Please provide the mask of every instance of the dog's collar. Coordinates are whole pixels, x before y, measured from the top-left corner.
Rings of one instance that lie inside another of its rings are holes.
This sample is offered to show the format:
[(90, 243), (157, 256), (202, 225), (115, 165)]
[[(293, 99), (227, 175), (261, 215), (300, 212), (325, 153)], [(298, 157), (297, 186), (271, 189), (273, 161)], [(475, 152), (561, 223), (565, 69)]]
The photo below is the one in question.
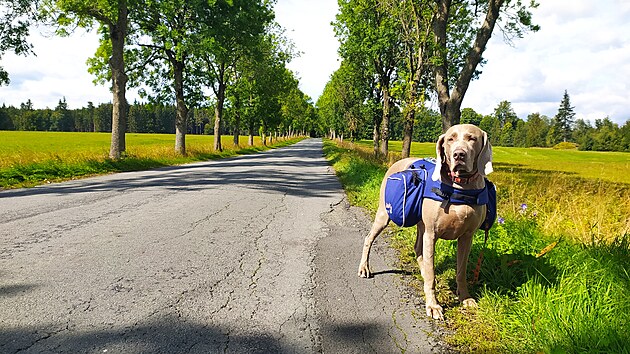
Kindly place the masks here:
[(457, 184), (464, 185), (469, 184), (475, 181), (480, 175), (477, 171), (476, 172), (469, 176), (463, 177), (465, 176), (456, 176), (451, 172), (448, 173), (450, 178), (451, 178), (452, 182)]

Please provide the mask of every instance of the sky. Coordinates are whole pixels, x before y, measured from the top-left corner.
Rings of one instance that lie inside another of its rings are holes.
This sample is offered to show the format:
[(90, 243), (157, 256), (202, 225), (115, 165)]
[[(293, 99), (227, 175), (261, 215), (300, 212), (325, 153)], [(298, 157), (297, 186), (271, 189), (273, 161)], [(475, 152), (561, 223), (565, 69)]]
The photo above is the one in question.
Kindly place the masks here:
[[(609, 117), (620, 125), (630, 118), (630, 2), (626, 0), (541, 0), (539, 8), (533, 10), (533, 20), (542, 27), (538, 32), (525, 34), (524, 38), (514, 40), (511, 45), (504, 41), (501, 32), (496, 29), (484, 53), (487, 62), (479, 79), (472, 82), (466, 94), (462, 107), (470, 107), (481, 114), (491, 114), (500, 101), (508, 100), (520, 118), (526, 119), (529, 114), (537, 112), (552, 117), (557, 113), (564, 91), (568, 92), (576, 117), (591, 120)], [(98, 39), (94, 33), (79, 31), (66, 38), (51, 36), (46, 29), (34, 29), (30, 35), (36, 56), (22, 57), (7, 53), (0, 60), (2, 66), (10, 73), (11, 85), (0, 87), (0, 103), (16, 106), (30, 98), (35, 108), (54, 108), (64, 96), (70, 108), (81, 108), (90, 101), (96, 104), (111, 101), (109, 86), (94, 85), (85, 62), (96, 50)], [(337, 12), (337, 0), (277, 0), (276, 21), (286, 29), (286, 36), (292, 40), (301, 55), (288, 64), (300, 80), (300, 88), (316, 102), (331, 74), (339, 67), (338, 42), (330, 25)], [(134, 90), (128, 90), (128, 100), (133, 102), (138, 96)]]

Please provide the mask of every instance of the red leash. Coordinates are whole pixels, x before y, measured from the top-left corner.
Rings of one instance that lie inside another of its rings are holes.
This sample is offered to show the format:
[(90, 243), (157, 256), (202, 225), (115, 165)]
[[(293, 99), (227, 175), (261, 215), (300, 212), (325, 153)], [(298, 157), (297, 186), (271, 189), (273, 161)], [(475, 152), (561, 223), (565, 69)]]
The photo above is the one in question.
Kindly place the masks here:
[(488, 230), (485, 230), (484, 246), (483, 247), (478, 258), (476, 267), (473, 272), (474, 276), (473, 279), (472, 284), (476, 284), (478, 282), (480, 270), (483, 258), (483, 253), (486, 247), (488, 238)]

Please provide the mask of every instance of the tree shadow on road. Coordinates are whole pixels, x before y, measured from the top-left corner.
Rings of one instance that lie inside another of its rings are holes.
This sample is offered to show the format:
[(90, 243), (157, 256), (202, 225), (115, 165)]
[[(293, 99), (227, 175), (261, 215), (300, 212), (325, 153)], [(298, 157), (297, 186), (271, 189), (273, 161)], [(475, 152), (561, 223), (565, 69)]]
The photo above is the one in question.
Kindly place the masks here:
[(303, 197), (329, 196), (331, 192), (341, 190), (341, 186), (334, 175), (327, 170), (328, 164), (322, 157), (321, 142), (308, 140), (289, 147), (267, 151), (262, 153), (178, 166), (171, 166), (148, 171), (123, 173), (26, 189), (4, 191), (0, 193), (0, 198), (39, 195), (58, 195), (94, 192), (123, 192), (133, 189), (165, 189), (175, 191), (198, 191), (229, 186), (237, 186), (250, 189), (281, 193)]
[(244, 353), (291, 353), (301, 349), (290, 343), (290, 338), (281, 340), (268, 333), (257, 333), (253, 330), (246, 334), (240, 333), (231, 333), (232, 329), (210, 326), (183, 320), (175, 316), (170, 316), (149, 323), (109, 330), (69, 331), (64, 327), (56, 330), (52, 327), (47, 329), (35, 328), (3, 329), (0, 333), (0, 352), (6, 353), (27, 352), (109, 353), (216, 353), (221, 352)]

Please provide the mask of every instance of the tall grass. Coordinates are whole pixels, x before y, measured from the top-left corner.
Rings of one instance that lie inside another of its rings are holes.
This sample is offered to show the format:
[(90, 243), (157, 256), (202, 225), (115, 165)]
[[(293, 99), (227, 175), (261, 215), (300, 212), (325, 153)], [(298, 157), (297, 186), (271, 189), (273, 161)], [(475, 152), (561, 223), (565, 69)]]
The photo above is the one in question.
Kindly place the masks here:
[[(552, 172), (545, 172), (551, 163), (532, 161), (532, 153), (523, 158), (528, 149), (505, 149), (507, 154), (516, 155), (515, 161), (528, 160), (527, 164), (543, 166), (539, 170), (515, 169), (505, 161), (495, 159), (495, 173), (490, 176), (498, 187), (498, 207), (501, 220), (491, 230), (481, 269), (479, 282), (471, 286), (471, 292), (478, 300), (478, 310), (463, 310), (456, 301), (455, 291), (456, 242), (440, 241), (436, 244), (436, 264), (438, 299), (447, 309), (446, 326), (454, 332), (446, 340), (463, 352), (494, 353), (630, 353), (630, 304), (627, 300), (627, 292), (630, 287), (630, 235), (628, 231), (628, 221), (630, 202), (630, 182), (610, 183), (559, 168)], [(378, 187), (388, 165), (370, 158), (371, 148), (325, 142), (325, 152), (348, 192), (350, 201), (375, 213), (377, 207)], [(410, 282), (421, 291), (419, 270), (416, 265), (414, 252), (415, 228), (401, 228), (390, 226), (391, 242), (399, 251), (402, 267), (413, 273), (416, 279)], [(483, 237), (480, 233), (475, 236), (468, 269), (474, 269), (478, 255), (483, 248)], [(413, 147), (418, 156), (434, 155), (434, 144), (422, 144)], [(580, 170), (593, 161), (574, 158), (572, 169)], [(545, 159), (545, 149), (536, 149), (535, 155)], [(603, 160), (617, 158), (604, 155)], [(552, 156), (557, 151), (547, 150)]]
[(229, 136), (222, 137), (223, 152), (213, 151), (213, 137), (204, 135), (186, 135), (187, 153), (184, 157), (174, 151), (174, 134), (126, 134), (126, 152), (121, 160), (112, 160), (108, 157), (111, 134), (105, 133), (32, 132), (0, 131), (0, 188), (26, 187), (49, 182), (99, 174), (127, 171), (134, 171), (204, 160), (221, 158), (260, 151), (293, 143), (298, 139), (277, 141), (264, 147), (259, 137), (255, 137), (254, 146), (248, 146), (247, 137), (240, 137), (238, 146), (233, 145), (233, 137)]
[[(497, 186), (499, 199), (503, 202), (497, 207), (504, 218), (520, 213), (522, 203), (528, 205), (529, 211), (538, 215), (538, 225), (545, 234), (554, 235), (563, 234), (579, 241), (586, 242), (592, 239), (603, 240), (630, 233), (630, 161), (630, 154), (619, 152), (561, 151), (550, 149), (493, 147), (493, 160), (495, 172), (490, 177)], [(411, 154), (418, 157), (435, 156), (435, 143), (413, 143)], [(352, 148), (362, 157), (375, 162), (372, 157), (371, 141), (362, 141)], [(390, 151), (400, 151), (402, 142), (390, 142)], [(394, 153), (388, 164), (400, 158), (400, 154)]]

